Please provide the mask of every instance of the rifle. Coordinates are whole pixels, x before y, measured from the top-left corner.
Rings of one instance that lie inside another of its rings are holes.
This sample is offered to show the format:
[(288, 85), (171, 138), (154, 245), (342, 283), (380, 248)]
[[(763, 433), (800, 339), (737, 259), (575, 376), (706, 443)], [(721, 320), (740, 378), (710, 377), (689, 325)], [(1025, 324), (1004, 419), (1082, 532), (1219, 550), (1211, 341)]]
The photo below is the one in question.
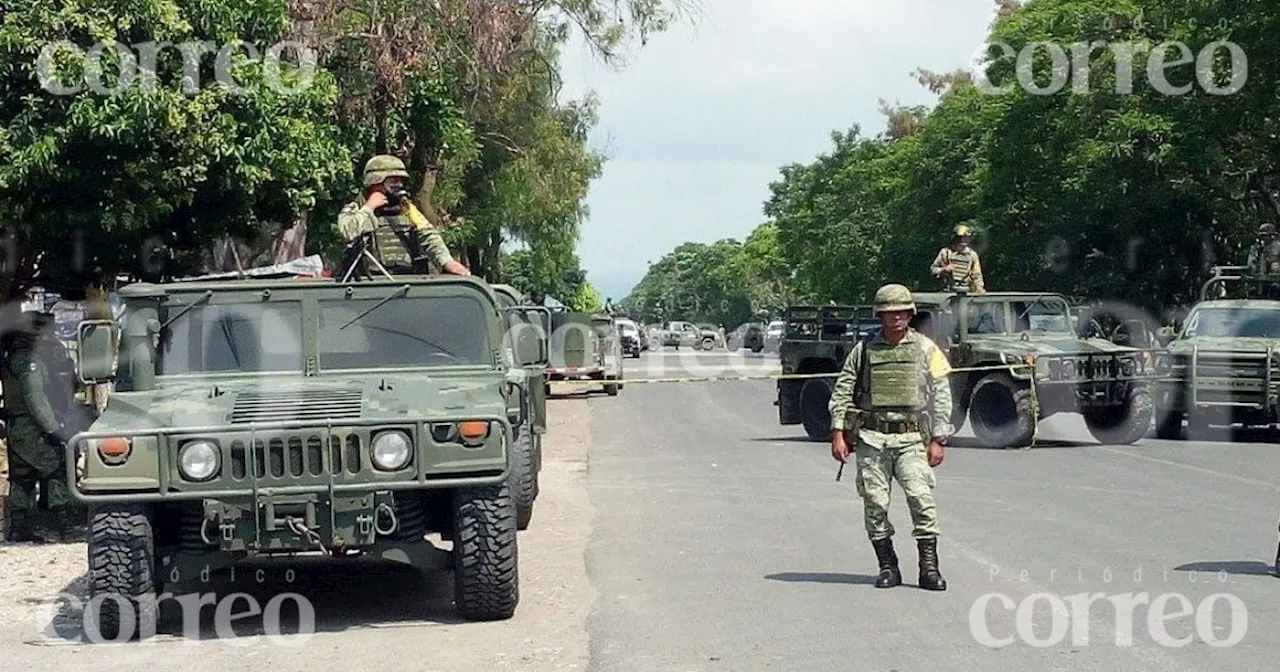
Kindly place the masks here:
[[(872, 330), (866, 333), (858, 342), (861, 346), (858, 371), (852, 396), (853, 405), (855, 410), (844, 431), (847, 446), (851, 435), (855, 444), (859, 433), (861, 420), (861, 413), (856, 411), (864, 407), (867, 401), (869, 369), (869, 357), (867, 350), (870, 341), (878, 331)], [(836, 478), (838, 483), (841, 479), (845, 463), (841, 462)]]

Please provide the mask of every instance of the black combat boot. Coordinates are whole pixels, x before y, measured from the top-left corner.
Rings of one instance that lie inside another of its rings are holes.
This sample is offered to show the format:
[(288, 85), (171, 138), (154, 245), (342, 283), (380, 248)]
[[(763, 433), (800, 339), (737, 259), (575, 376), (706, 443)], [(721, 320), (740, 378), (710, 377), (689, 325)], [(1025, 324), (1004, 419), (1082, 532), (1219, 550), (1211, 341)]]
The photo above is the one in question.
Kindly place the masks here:
[(1280, 578), (1280, 545), (1278, 545), (1276, 554), (1276, 558), (1274, 568), (1274, 575)]
[(917, 540), (919, 555), (919, 585), (921, 589), (936, 591), (946, 591), (947, 583), (940, 573), (936, 546), (937, 538), (922, 538)]
[(893, 547), (891, 538), (885, 538), (871, 542), (876, 553), (879, 565), (879, 573), (874, 585), (878, 588), (886, 588), (898, 586), (902, 583), (902, 579), (898, 564), (898, 559)]

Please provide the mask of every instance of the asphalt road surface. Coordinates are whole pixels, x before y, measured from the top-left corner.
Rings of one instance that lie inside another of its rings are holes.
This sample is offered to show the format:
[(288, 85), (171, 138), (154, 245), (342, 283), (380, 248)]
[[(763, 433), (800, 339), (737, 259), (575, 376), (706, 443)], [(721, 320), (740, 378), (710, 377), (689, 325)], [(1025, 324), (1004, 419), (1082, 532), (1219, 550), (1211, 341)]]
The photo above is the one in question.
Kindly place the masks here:
[[(1268, 670), (1280, 656), (1279, 579), (1269, 575), (1277, 538), (1277, 445), (1262, 443), (1193, 443), (1147, 440), (1130, 447), (1098, 446), (1075, 416), (1054, 418), (1041, 426), (1041, 446), (1024, 450), (978, 450), (957, 439), (937, 471), (942, 569), (950, 589), (938, 594), (917, 589), (911, 526), (900, 490), (894, 489), (892, 517), (906, 584), (890, 591), (873, 588), (876, 560), (865, 535), (851, 467), (840, 483), (826, 445), (806, 441), (800, 428), (777, 425), (772, 381), (641, 383), (641, 379), (767, 374), (777, 368), (777, 357), (680, 351), (626, 361), (627, 385), (618, 397), (556, 386), (543, 482), (532, 528), (520, 536), (522, 603), (514, 619), (503, 623), (465, 624), (452, 617), (448, 580), (358, 565), (334, 571), (297, 564), (298, 584), (215, 585), (220, 595), (243, 590), (266, 599), (294, 589), (316, 603), (318, 633), (299, 648), (273, 646), (248, 620), (244, 638), (220, 638), (206, 625), (197, 637), (170, 633), (149, 644), (102, 647), (75, 643), (76, 614), (59, 613), (46, 637), (38, 633), (38, 607), (59, 591), (83, 595), (84, 545), (0, 546), (0, 670), (95, 670), (180, 669), (186, 672), (400, 667), (417, 670), (986, 670)], [(1079, 595), (1097, 598), (1072, 613)]]
[[(1145, 440), (1134, 446), (1101, 446), (1089, 438), (1078, 415), (1054, 417), (1041, 425), (1041, 446), (1026, 450), (990, 450), (953, 444), (937, 471), (941, 567), (950, 589), (942, 594), (919, 590), (910, 520), (900, 490), (895, 489), (892, 516), (906, 584), (888, 591), (872, 587), (876, 569), (850, 467), (838, 483), (827, 446), (806, 441), (800, 428), (777, 425), (773, 382), (631, 385), (617, 398), (592, 401), (588, 491), (595, 514), (587, 558), (597, 599), (589, 621), (592, 670), (1138, 670), (1273, 669), (1280, 653), (1279, 580), (1267, 574), (1276, 552), (1280, 446), (1254, 443), (1198, 443)], [(1098, 600), (1072, 615), (1070, 595), (1095, 594)], [(992, 601), (972, 619), (970, 610), (985, 595), (996, 593)], [(1238, 601), (1233, 643), (1232, 604), (1214, 593), (1226, 593)], [(1006, 646), (980, 642), (984, 627)], [(1051, 596), (1066, 608), (1054, 619)]]

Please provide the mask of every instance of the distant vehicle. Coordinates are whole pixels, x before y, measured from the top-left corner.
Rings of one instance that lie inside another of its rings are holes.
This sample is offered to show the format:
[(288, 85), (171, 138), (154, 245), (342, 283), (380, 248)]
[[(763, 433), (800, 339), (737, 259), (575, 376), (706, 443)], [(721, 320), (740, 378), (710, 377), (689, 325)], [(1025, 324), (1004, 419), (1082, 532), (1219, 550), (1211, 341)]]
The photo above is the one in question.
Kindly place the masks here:
[(774, 320), (769, 323), (765, 331), (764, 350), (773, 353), (779, 352), (782, 335), (785, 324), (783, 320)]
[(726, 337), (726, 348), (731, 351), (736, 351), (740, 349), (746, 349), (757, 354), (764, 350), (765, 342), (766, 324), (755, 322), (743, 323)]
[(624, 355), (628, 355), (635, 358), (639, 358), (643, 349), (645, 349), (639, 327), (636, 323), (629, 319), (616, 319), (617, 324), (620, 337), (621, 349)]

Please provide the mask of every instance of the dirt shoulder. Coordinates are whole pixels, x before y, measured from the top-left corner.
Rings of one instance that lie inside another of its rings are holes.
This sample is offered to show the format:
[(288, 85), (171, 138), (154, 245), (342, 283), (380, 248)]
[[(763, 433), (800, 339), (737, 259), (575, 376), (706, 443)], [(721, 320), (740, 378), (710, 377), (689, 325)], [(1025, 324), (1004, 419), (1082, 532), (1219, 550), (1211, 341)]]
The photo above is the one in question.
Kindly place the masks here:
[[(177, 634), (162, 634), (147, 642), (112, 647), (77, 642), (84, 634), (79, 613), (58, 595), (70, 594), (85, 602), (86, 545), (0, 544), (0, 650), (5, 651), (3, 669), (62, 670), (78, 665), (109, 672), (134, 672), (143, 664), (161, 670), (179, 666), (186, 672), (224, 672), (279, 666), (283, 669), (353, 669), (386, 662), (418, 670), (586, 670), (589, 655), (586, 622), (595, 597), (587, 574), (585, 551), (592, 519), (585, 483), (589, 430), (586, 400), (564, 399), (550, 402), (540, 493), (531, 527), (519, 535), (521, 605), (512, 620), (496, 623), (465, 623), (454, 617), (448, 575), (423, 578), (413, 571), (364, 563), (333, 569), (310, 563), (259, 565), (228, 580), (177, 589), (224, 596), (243, 591), (265, 608), (274, 596), (294, 591), (315, 605), (315, 634), (287, 646), (262, 636), (262, 614), (243, 619), (242, 637), (219, 638), (212, 626), (214, 606), (203, 608), (203, 631), (182, 635), (181, 607), (172, 604), (165, 617)], [(281, 622), (296, 625), (298, 610), (282, 601)], [(239, 613), (248, 607), (243, 599), (232, 608)]]

